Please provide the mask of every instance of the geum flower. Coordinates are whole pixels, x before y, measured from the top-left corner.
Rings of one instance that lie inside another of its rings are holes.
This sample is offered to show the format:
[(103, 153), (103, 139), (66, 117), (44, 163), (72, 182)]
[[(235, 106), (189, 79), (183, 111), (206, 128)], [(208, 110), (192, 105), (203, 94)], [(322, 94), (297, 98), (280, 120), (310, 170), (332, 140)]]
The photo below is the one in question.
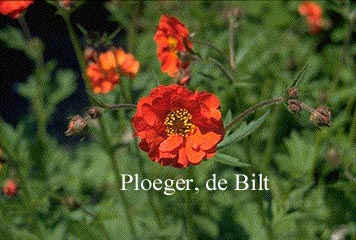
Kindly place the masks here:
[(94, 93), (107, 93), (111, 91), (119, 82), (121, 73), (122, 74), (126, 75), (133, 79), (138, 71), (140, 66), (139, 62), (130, 54), (121, 49), (111, 50), (99, 54), (96, 62), (91, 62), (88, 66), (86, 71), (89, 78)]
[(0, 13), (4, 15), (7, 15), (12, 18), (15, 19), (19, 18), (22, 12), (27, 9), (29, 5), (30, 5), (34, 2), (33, 0), (25, 1), (5, 1), (1, 0), (0, 3)]
[(136, 113), (132, 120), (132, 123), (135, 131), (135, 135), (139, 136), (141, 140), (139, 146), (143, 151), (147, 152), (149, 157), (154, 161), (164, 165), (170, 165), (180, 168), (189, 166), (191, 164), (197, 165), (204, 159), (209, 159), (215, 155), (217, 144), (223, 139), (224, 129), (221, 118), (220, 103), (216, 96), (207, 92), (192, 92), (183, 86), (177, 85), (163, 86), (161, 85), (151, 91), (150, 95), (139, 100)]
[(298, 9), (300, 15), (305, 16), (306, 18), (308, 28), (308, 32), (311, 34), (315, 34), (319, 33), (322, 29), (323, 24), (322, 13), (323, 15), (321, 6), (316, 3), (312, 2), (305, 2), (301, 3)]
[(165, 15), (163, 15), (160, 20), (157, 29), (154, 39), (157, 44), (157, 54), (158, 58), (161, 63), (161, 68), (162, 72), (166, 72), (170, 77), (174, 77), (176, 74), (180, 74), (186, 70), (189, 66), (190, 62), (189, 61), (190, 56), (189, 55), (190, 51), (189, 50), (193, 48), (193, 46), (189, 38), (189, 32), (185, 25), (178, 20), (177, 18)]

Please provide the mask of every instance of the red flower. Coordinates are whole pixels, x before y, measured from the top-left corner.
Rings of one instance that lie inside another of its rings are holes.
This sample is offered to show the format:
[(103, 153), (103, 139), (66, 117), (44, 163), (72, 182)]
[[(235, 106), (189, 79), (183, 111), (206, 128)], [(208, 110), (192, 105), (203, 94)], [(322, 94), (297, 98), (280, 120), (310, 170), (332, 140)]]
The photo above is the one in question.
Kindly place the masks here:
[(322, 29), (323, 22), (322, 17), (322, 8), (317, 3), (311, 2), (304, 2), (302, 3), (301, 3), (298, 9), (301, 15), (306, 17), (307, 24), (308, 26), (308, 30), (310, 34), (315, 34), (319, 33)]
[(178, 85), (162, 86), (153, 89), (149, 96), (143, 98), (138, 102), (137, 111), (131, 122), (135, 130), (135, 134), (141, 138), (139, 146), (142, 150), (148, 152), (148, 155), (153, 161), (158, 162), (162, 165), (171, 165), (179, 168), (188, 166), (192, 164), (196, 165), (200, 163), (202, 159), (208, 159), (214, 156), (217, 144), (223, 139), (224, 131), (222, 120), (221, 121), (220, 102), (216, 96), (207, 92), (193, 92), (181, 86)]
[(119, 82), (120, 73), (127, 75), (132, 78), (136, 75), (139, 69), (139, 62), (130, 54), (125, 53), (121, 48), (117, 50), (110, 50), (106, 52), (99, 54), (97, 61), (88, 65), (87, 70), (87, 75), (89, 76), (94, 93), (106, 93), (111, 91)]
[(5, 183), (2, 190), (4, 195), (7, 196), (11, 197), (16, 196), (17, 192), (18, 188), (17, 190), (17, 186), (16, 184), (13, 180), (9, 179), (8, 178)]
[(167, 73), (170, 77), (174, 77), (178, 70), (188, 68), (189, 64), (189, 49), (193, 49), (193, 45), (189, 39), (189, 32), (185, 25), (178, 20), (177, 18), (169, 16), (163, 15), (160, 20), (154, 39), (156, 42), (158, 47), (157, 50), (157, 55), (161, 64), (161, 70)]
[(35, 1), (33, 0), (29, 0), (31, 1), (0, 1), (0, 13), (4, 15), (7, 15), (14, 19), (17, 19), (25, 9)]

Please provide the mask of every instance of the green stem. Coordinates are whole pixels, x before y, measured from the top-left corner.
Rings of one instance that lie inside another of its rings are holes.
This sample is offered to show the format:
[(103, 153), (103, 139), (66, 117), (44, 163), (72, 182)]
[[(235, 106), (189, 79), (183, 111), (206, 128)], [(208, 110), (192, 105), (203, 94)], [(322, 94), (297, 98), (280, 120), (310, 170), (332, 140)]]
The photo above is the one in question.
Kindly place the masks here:
[(352, 144), (355, 141), (356, 137), (356, 108), (355, 106), (353, 114), (352, 121), (349, 134), (349, 139)]
[(111, 163), (113, 172), (114, 172), (116, 183), (119, 193), (120, 199), (122, 202), (124, 206), (125, 210), (125, 214), (128, 221), (129, 227), (134, 237), (134, 239), (139, 239), (138, 235), (134, 226), (133, 220), (131, 217), (132, 210), (128, 200), (124, 192), (125, 191), (120, 191), (120, 187), (121, 183), (120, 174), (119, 175), (120, 170), (116, 160), (114, 150), (110, 141), (109, 135), (104, 122), (103, 119), (100, 119), (99, 122), (101, 130), (103, 141), (103, 143), (106, 149), (106, 151), (109, 156)]
[(69, 34), (78, 62), (82, 75), (82, 77), (84, 80), (87, 91), (90, 92), (92, 91), (91, 88), (90, 80), (87, 75), (86, 72), (86, 64), (84, 58), (83, 51), (82, 51), (80, 43), (77, 37), (73, 27), (70, 20), (70, 16), (68, 12), (63, 10), (61, 11), (60, 11), (63, 18), (66, 24)]
[[(155, 196), (154, 195), (153, 191), (147, 191), (148, 196), (148, 200), (151, 208), (156, 220), (159, 229), (163, 229), (164, 226), (162, 222), (162, 215), (159, 209), (159, 208), (156, 207), (153, 200)], [(139, 164), (139, 168), (140, 174), (141, 175), (143, 179), (147, 179), (148, 177), (144, 169), (144, 160), (142, 156), (141, 152), (139, 152), (137, 146), (136, 148), (137, 144), (135, 141), (136, 145), (134, 148), (137, 156), (139, 156), (139, 160), (140, 160)]]
[(279, 104), (285, 101), (285, 99), (283, 96), (278, 98), (267, 100), (265, 101), (257, 104), (249, 108), (240, 114), (228, 124), (225, 128), (227, 130), (231, 128), (241, 120), (246, 117), (250, 115), (256, 111), (258, 109), (267, 106), (275, 104)]
[[(193, 226), (193, 222), (192, 215), (193, 211), (192, 204), (192, 191), (185, 191), (186, 195), (185, 196), (185, 208), (186, 226), (187, 238), (188, 240), (192, 240), (194, 239)], [(193, 168), (192, 167), (188, 167), (187, 170), (187, 179), (191, 179), (192, 177), (192, 172)]]

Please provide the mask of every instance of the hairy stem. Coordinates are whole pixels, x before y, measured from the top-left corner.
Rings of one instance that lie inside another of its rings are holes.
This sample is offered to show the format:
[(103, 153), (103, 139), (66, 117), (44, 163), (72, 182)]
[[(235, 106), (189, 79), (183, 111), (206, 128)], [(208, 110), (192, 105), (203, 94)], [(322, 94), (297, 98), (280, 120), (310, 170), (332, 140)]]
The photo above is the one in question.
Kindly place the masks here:
[(285, 101), (285, 99), (282, 95), (282, 97), (277, 98), (264, 101), (249, 108), (240, 114), (228, 124), (225, 128), (227, 131), (244, 118), (250, 115), (256, 111), (258, 109), (267, 106), (275, 104), (279, 104)]

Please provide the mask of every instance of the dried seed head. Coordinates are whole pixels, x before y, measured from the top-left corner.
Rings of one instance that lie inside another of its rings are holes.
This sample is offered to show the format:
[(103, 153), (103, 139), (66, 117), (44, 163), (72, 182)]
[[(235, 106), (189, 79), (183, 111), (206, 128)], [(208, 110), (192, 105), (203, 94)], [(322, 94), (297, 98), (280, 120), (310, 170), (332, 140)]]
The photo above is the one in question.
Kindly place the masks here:
[(288, 110), (293, 113), (297, 113), (300, 112), (301, 108), (301, 102), (297, 100), (289, 100), (288, 103)]
[(325, 106), (320, 106), (316, 108), (318, 109), (313, 110), (310, 117), (310, 121), (321, 127), (323, 126), (327, 126), (330, 127), (331, 125), (331, 112), (329, 108)]
[(94, 106), (93, 106), (89, 108), (88, 111), (88, 115), (89, 115), (91, 119), (100, 119), (102, 115), (102, 109), (98, 107)]
[(87, 121), (83, 118), (78, 115), (77, 115), (73, 117), (69, 122), (67, 131), (65, 132), (66, 136), (69, 136), (81, 133), (85, 130), (86, 130), (87, 126)]

